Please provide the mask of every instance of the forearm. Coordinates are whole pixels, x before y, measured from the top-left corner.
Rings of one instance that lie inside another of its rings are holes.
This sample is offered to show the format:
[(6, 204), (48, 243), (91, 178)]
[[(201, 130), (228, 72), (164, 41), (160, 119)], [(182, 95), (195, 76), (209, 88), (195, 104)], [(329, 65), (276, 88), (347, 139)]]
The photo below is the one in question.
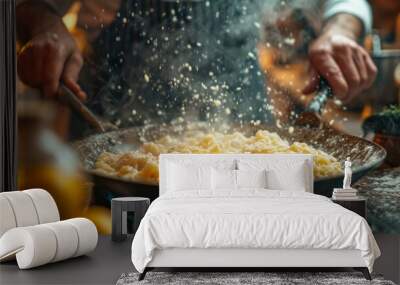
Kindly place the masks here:
[(342, 35), (352, 39), (358, 42), (363, 35), (364, 31), (363, 23), (357, 17), (350, 14), (344, 13), (339, 13), (326, 20), (321, 34), (332, 35)]
[(67, 31), (62, 21), (62, 19), (52, 7), (47, 4), (43, 2), (37, 1), (27, 1), (17, 6), (16, 12), (17, 20), (17, 31), (18, 39), (23, 43), (25, 43), (34, 37), (39, 34), (50, 30), (53, 31), (58, 31), (58, 30), (63, 32)]

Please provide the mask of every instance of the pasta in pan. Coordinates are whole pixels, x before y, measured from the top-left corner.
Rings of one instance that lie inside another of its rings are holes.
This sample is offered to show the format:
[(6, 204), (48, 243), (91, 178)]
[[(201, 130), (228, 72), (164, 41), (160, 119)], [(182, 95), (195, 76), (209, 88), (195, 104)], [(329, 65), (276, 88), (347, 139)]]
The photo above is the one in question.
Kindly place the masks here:
[(331, 155), (321, 150), (319, 150), (305, 143), (297, 142), (290, 144), (276, 133), (270, 132), (266, 130), (258, 130), (254, 136), (246, 136), (239, 132), (234, 132), (229, 134), (225, 134), (220, 132), (207, 133), (200, 131), (188, 131), (182, 136), (177, 137), (165, 136), (155, 141), (143, 143), (137, 151), (133, 151), (114, 154), (115, 153), (104, 152), (98, 158), (95, 165), (95, 170), (108, 175), (121, 177), (136, 181), (140, 181), (154, 183), (158, 183), (158, 157), (160, 153), (187, 153), (202, 154), (209, 153), (213, 154), (228, 153), (295, 153), (312, 154), (314, 159), (314, 177), (318, 178), (323, 177), (337, 175), (341, 173), (341, 167), (339, 162)]

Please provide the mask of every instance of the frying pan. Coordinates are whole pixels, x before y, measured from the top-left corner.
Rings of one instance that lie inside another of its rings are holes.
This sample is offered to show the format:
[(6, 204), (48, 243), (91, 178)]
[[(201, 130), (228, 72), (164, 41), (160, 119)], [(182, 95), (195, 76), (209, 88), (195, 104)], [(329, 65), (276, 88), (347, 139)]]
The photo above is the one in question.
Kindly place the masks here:
[[(94, 170), (95, 161), (102, 152), (118, 152), (137, 149), (145, 141), (151, 141), (165, 135), (179, 135), (185, 130), (187, 126), (160, 126), (151, 125), (143, 127), (136, 127), (92, 135), (73, 144), (81, 159), (85, 170), (90, 176), (94, 184), (94, 192), (110, 192), (119, 196), (134, 196), (147, 197), (153, 200), (158, 197), (158, 184), (145, 183), (107, 175)], [(246, 135), (254, 135), (258, 129), (264, 129), (275, 132), (290, 143), (297, 141), (307, 143), (332, 155), (340, 161), (344, 161), (347, 156), (351, 158), (353, 165), (353, 183), (369, 171), (378, 167), (383, 161), (386, 155), (386, 151), (381, 146), (361, 138), (341, 133), (328, 127), (312, 128), (298, 127), (293, 130), (266, 125), (256, 126), (248, 124), (230, 128), (241, 132)], [(330, 197), (333, 187), (342, 187), (343, 175), (315, 178), (314, 185), (314, 193)], [(199, 130), (206, 130), (205, 126), (198, 125)]]

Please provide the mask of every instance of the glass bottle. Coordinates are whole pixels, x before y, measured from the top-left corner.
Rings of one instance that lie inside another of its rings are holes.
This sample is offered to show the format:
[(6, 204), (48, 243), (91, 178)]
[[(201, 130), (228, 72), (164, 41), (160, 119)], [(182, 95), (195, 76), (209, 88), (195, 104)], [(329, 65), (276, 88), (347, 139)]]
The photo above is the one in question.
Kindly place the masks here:
[(54, 116), (54, 105), (40, 101), (26, 101), (24, 102), (19, 102), (18, 113), (18, 188), (22, 190), (32, 188), (42, 188), (50, 192), (57, 204), (62, 219), (81, 216), (85, 213), (90, 201), (90, 185), (80, 168), (79, 160), (73, 151), (52, 132), (50, 125)]

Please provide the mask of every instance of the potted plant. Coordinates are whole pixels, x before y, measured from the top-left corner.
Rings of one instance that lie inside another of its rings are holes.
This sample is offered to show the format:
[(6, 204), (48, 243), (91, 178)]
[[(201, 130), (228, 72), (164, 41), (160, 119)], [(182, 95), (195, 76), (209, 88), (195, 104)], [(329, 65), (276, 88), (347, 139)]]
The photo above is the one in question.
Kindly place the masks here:
[(400, 104), (395, 106), (391, 106), (385, 109), (381, 112), (377, 114), (371, 116), (364, 121), (363, 126), (363, 130), (365, 135), (372, 132), (374, 133), (374, 137), (373, 141), (377, 143), (385, 148), (387, 152), (386, 162), (391, 166), (400, 166)]

